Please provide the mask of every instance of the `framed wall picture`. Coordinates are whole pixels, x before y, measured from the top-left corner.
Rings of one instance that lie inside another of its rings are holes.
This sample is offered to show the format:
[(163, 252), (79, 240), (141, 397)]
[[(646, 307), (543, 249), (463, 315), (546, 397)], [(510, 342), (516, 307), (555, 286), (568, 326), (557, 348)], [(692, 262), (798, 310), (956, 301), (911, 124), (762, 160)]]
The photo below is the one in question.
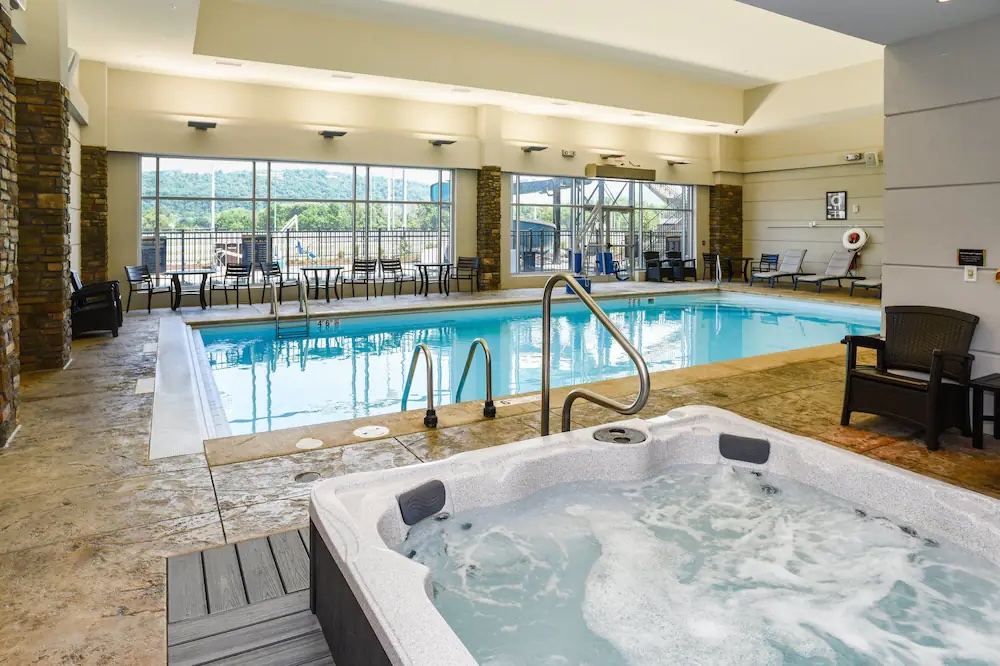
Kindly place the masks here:
[(840, 191), (838, 192), (826, 192), (826, 220), (847, 220), (847, 191)]

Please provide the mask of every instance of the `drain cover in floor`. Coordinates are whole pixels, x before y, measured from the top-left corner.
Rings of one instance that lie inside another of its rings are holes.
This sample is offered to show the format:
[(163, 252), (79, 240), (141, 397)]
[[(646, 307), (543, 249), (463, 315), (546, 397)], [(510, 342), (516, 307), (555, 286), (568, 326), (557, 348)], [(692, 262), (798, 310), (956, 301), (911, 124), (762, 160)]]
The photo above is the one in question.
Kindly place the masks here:
[(317, 480), (320, 478), (320, 474), (315, 472), (306, 472), (296, 475), (294, 478), (295, 481), (301, 483), (309, 483)]
[(296, 448), (306, 450), (315, 449), (319, 448), (323, 446), (323, 442), (321, 440), (314, 438), (303, 438), (295, 444)]
[(390, 432), (388, 428), (383, 426), (364, 426), (354, 430), (353, 434), (358, 437), (365, 438), (379, 438), (387, 436)]

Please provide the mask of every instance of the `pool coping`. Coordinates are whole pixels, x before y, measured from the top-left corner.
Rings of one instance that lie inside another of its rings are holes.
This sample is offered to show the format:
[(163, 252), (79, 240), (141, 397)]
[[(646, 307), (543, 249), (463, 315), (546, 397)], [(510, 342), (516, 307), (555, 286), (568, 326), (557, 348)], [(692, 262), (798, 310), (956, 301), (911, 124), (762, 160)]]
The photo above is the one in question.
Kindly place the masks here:
[[(307, 451), (328, 449), (374, 440), (354, 433), (361, 427), (377, 425), (387, 427), (390, 431), (373, 439), (381, 439), (434, 431), (423, 424), (424, 409), (414, 410), (290, 428), (261, 433), (205, 439), (204, 446), (209, 467), (290, 455)], [(712, 379), (721, 379), (750, 372), (761, 371), (793, 364), (843, 357), (843, 346), (838, 343), (829, 344), (650, 373), (651, 390), (660, 390)], [(630, 376), (552, 389), (552, 409), (561, 409), (566, 394), (577, 388), (584, 388), (616, 399), (638, 392), (637, 377)], [(491, 419), (483, 417), (483, 402), (470, 401), (445, 405), (437, 408), (440, 429), (473, 424)], [(497, 397), (497, 419), (541, 413), (540, 391)], [(319, 440), (321, 446), (309, 441), (309, 449), (295, 446), (303, 440)], [(507, 399), (517, 399), (513, 404), (503, 404)]]

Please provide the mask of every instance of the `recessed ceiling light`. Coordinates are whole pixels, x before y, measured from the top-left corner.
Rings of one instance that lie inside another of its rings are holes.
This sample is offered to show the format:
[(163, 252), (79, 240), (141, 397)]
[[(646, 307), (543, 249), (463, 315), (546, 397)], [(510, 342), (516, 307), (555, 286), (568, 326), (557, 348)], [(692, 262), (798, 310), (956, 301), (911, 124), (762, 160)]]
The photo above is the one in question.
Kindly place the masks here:
[(452, 88), (452, 92), (459, 93), (467, 93), (471, 92), (471, 90), (467, 88), (459, 87), (454, 87), (456, 88)]
[(243, 66), (243, 63), (239, 62), (219, 60), (217, 60), (215, 64), (221, 66), (234, 67), (238, 68)]
[(565, 101), (561, 100), (554, 100), (553, 99), (552, 104), (558, 106), (566, 106), (570, 105), (570, 102)]
[(950, 0), (937, 0), (938, 3), (945, 3), (949, 1)]
[(631, 115), (638, 118), (641, 118), (648, 117), (649, 114), (644, 113), (640, 112), (636, 112)]
[(719, 124), (715, 123), (709, 123), (708, 122), (707, 127), (716, 128), (720, 126)]
[(330, 78), (339, 79), (350, 80), (355, 78), (354, 75), (342, 73), (332, 73)]

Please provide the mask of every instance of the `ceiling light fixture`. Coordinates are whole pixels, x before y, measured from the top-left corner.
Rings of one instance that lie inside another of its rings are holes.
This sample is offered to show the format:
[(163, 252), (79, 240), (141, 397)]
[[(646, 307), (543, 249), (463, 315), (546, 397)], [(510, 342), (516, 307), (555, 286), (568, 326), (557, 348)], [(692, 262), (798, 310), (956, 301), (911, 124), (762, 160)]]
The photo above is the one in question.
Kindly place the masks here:
[(949, 2), (949, 0), (937, 0), (938, 3), (944, 3)]
[(468, 88), (456, 87), (452, 88), (452, 92), (459, 93), (468, 93), (472, 91)]
[(217, 123), (212, 121), (204, 121), (188, 120), (187, 126), (194, 129), (202, 131), (206, 131), (217, 127)]
[(239, 68), (243, 66), (243, 63), (239, 62), (218, 60), (214, 64), (221, 66), (232, 67)]
[(326, 139), (330, 139), (342, 137), (348, 133), (346, 131), (336, 130), (324, 130), (319, 132), (319, 135)]
[(640, 112), (636, 112), (631, 115), (638, 118), (643, 118), (648, 117), (649, 114), (644, 113)]
[(566, 106), (570, 105), (570, 102), (565, 101), (561, 100), (554, 100), (551, 104), (558, 106)]
[(538, 152), (546, 150), (549, 146), (531, 145), (521, 147), (524, 153), (529, 153)]
[(342, 73), (331, 73), (331, 78), (337, 79), (350, 80), (355, 78), (354, 75)]
[(452, 145), (456, 143), (456, 140), (448, 139), (432, 139), (428, 141), (432, 146), (439, 147), (441, 146)]

